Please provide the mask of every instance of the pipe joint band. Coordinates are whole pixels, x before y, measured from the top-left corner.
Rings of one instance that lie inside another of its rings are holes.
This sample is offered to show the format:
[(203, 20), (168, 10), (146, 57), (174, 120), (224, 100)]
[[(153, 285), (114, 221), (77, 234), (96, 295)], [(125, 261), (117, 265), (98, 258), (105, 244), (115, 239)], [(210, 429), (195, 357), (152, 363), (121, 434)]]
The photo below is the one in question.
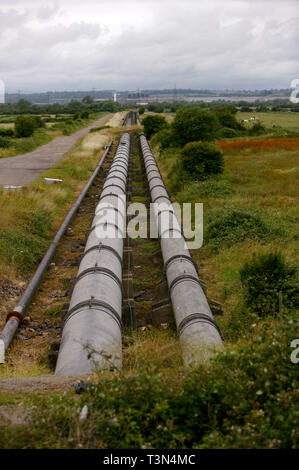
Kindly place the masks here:
[(107, 250), (113, 253), (116, 257), (122, 266), (122, 259), (117, 251), (112, 247), (108, 245), (104, 245), (101, 243), (97, 244), (99, 245), (94, 245), (84, 252), (81, 258), (81, 262), (86, 255), (92, 251), (96, 251), (95, 250), (100, 252), (102, 250)]
[(96, 309), (100, 310), (104, 308), (111, 317), (116, 321), (119, 326), (119, 327), (122, 331), (123, 327), (122, 320), (120, 316), (114, 308), (109, 304), (103, 301), (98, 300), (93, 298), (90, 299), (85, 301), (80, 302), (69, 310), (63, 318), (63, 327), (64, 327), (66, 323), (70, 318), (72, 316), (75, 314), (79, 313), (81, 309), (85, 307), (89, 307), (91, 309)]
[(108, 268), (96, 266), (92, 267), (88, 268), (81, 272), (76, 278), (74, 282), (73, 289), (79, 280), (80, 280), (84, 277), (89, 274), (103, 274), (113, 279), (120, 288), (122, 292), (122, 282), (116, 274)]
[(175, 255), (169, 258), (164, 265), (163, 272), (165, 276), (167, 271), (167, 270), (170, 265), (173, 261), (182, 260), (180, 261), (184, 260), (190, 262), (194, 267), (198, 275), (198, 267), (196, 263), (191, 256), (186, 255), (182, 254), (178, 254), (180, 255)]
[(174, 287), (178, 284), (183, 281), (191, 281), (196, 283), (202, 288), (201, 282), (200, 282), (198, 278), (190, 274), (184, 274), (177, 276), (171, 283), (169, 287), (169, 292), (171, 293)]
[(208, 315), (203, 313), (194, 313), (185, 317), (180, 323), (178, 327), (178, 333), (181, 334), (184, 329), (188, 326), (193, 323), (199, 323), (197, 322), (207, 323), (213, 326), (217, 331), (222, 339), (223, 339), (220, 328), (219, 327), (215, 321)]

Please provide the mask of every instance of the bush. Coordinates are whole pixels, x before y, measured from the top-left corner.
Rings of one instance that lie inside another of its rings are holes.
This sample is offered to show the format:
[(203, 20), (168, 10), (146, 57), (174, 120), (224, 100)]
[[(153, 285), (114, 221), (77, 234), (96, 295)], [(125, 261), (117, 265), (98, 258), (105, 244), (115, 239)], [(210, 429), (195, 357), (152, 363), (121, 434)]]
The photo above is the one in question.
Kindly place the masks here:
[(245, 130), (245, 128), (236, 118), (234, 111), (234, 109), (230, 109), (224, 108), (226, 109), (220, 109), (216, 110), (216, 113), (220, 122), (222, 126), (228, 128), (241, 131), (241, 130)]
[(39, 128), (45, 127), (45, 124), (43, 120), (38, 116), (18, 116), (15, 121), (15, 133), (16, 137), (20, 138), (32, 136), (35, 130)]
[(210, 111), (203, 110), (198, 107), (185, 107), (179, 109), (172, 124), (176, 138), (181, 146), (183, 146), (189, 142), (200, 141), (211, 141), (216, 138), (221, 126), (218, 118), (216, 114)]
[(288, 308), (295, 308), (299, 306), (299, 291), (296, 281), (296, 268), (288, 265), (282, 255), (278, 253), (267, 253), (269, 254), (254, 255), (252, 259), (246, 262), (240, 271), (240, 276), (244, 291), (246, 305), (261, 316), (270, 313), (275, 313), (279, 312), (279, 292), (282, 296), (283, 305)]
[(85, 110), (81, 112), (81, 118), (84, 119), (88, 119), (89, 117), (89, 112), (86, 110)]
[(263, 125), (259, 122), (257, 122), (247, 131), (249, 136), (261, 135), (266, 133), (266, 129), (264, 125)]
[(147, 106), (148, 110), (148, 111), (158, 113), (163, 113), (164, 111), (164, 105), (161, 103), (152, 103)]
[(8, 139), (0, 136), (0, 148), (6, 149), (7, 148), (11, 145), (11, 141)]
[[(45, 395), (38, 397), (38, 406), (33, 406), (24, 426), (11, 426), (9, 430), (4, 427), (0, 440), (0, 448), (89, 448), (144, 449), (253, 448), (297, 448), (299, 444), (298, 383), (298, 367), (290, 361), (290, 342), (297, 336), (298, 322), (294, 316), (289, 315), (285, 324), (275, 325), (267, 324), (260, 328), (259, 334), (254, 336), (251, 341), (235, 350), (227, 348), (215, 357), (208, 368), (200, 367), (185, 373), (164, 374), (153, 368), (140, 367), (134, 375), (122, 373), (115, 375), (99, 374), (97, 383), (89, 385), (79, 400), (69, 396)], [(79, 420), (79, 412), (85, 404), (88, 408), (88, 417), (82, 425)]]
[(220, 130), (219, 135), (219, 137), (226, 138), (232, 138), (239, 137), (241, 134), (241, 132), (235, 129), (233, 129), (228, 127), (224, 127)]
[(203, 198), (207, 198), (211, 197), (216, 198), (226, 198), (232, 195), (233, 191), (230, 184), (228, 180), (224, 179), (210, 178), (204, 181), (189, 183), (186, 189), (176, 195), (179, 201), (197, 200)]
[(165, 150), (165, 149), (170, 147), (170, 146), (175, 144), (174, 139), (173, 130), (169, 127), (170, 128), (164, 128), (154, 135), (152, 142), (154, 144), (158, 143), (160, 146), (161, 150)]
[(144, 126), (144, 132), (147, 139), (150, 139), (152, 135), (158, 132), (163, 128), (168, 126), (167, 122), (164, 116), (151, 115), (147, 115), (142, 121), (142, 125)]
[(3, 137), (13, 137), (14, 135), (14, 131), (15, 130), (11, 129), (0, 128), (0, 136)]
[(144, 114), (145, 110), (145, 108), (144, 107), (140, 107), (138, 110), (139, 114), (140, 115)]
[(213, 174), (218, 174), (223, 172), (224, 161), (222, 151), (214, 145), (206, 142), (191, 142), (185, 145), (181, 153), (182, 163), (182, 167), (194, 180), (199, 179), (204, 179)]
[(259, 217), (237, 210), (232, 209), (225, 213), (223, 211), (216, 215), (216, 220), (209, 225), (206, 234), (206, 238), (209, 243), (216, 248), (222, 245), (230, 246), (236, 243), (241, 242), (248, 238), (251, 239), (261, 239), (268, 235), (270, 231), (263, 221)]

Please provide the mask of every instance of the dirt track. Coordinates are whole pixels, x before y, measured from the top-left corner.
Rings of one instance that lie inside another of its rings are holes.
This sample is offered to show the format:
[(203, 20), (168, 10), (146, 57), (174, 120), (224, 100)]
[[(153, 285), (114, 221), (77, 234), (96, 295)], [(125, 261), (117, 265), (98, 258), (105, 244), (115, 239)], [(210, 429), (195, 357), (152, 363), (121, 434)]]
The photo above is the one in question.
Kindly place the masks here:
[(75, 144), (77, 140), (85, 136), (91, 128), (103, 125), (111, 116), (111, 113), (94, 122), (86, 128), (80, 130), (69, 136), (60, 136), (55, 138), (50, 142), (42, 146), (31, 152), (13, 157), (3, 158), (0, 159), (0, 186), (9, 185), (25, 186), (35, 180), (41, 173), (50, 168), (60, 160), (64, 154), (70, 150)]

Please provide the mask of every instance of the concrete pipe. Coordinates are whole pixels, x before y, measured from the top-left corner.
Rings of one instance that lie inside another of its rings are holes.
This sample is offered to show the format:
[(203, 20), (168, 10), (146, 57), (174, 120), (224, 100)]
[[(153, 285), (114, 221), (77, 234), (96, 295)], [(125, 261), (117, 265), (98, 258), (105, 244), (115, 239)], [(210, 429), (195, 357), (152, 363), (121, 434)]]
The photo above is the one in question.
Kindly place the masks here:
[(167, 192), (154, 157), (145, 136), (141, 135), (140, 142), (152, 203), (156, 203), (154, 209), (155, 219), (159, 235), (164, 264), (164, 270), (167, 280), (177, 328), (180, 340), (185, 365), (196, 365), (206, 360), (214, 349), (222, 344), (221, 334), (219, 328), (214, 319), (198, 276), (197, 266), (190, 254)]
[(82, 202), (96, 178), (103, 163), (111, 148), (113, 141), (111, 141), (107, 147), (101, 159), (89, 180), (82, 191), (80, 195), (68, 213), (56, 234), (52, 242), (43, 258), (29, 283), (20, 299), (14, 309), (8, 314), (5, 326), (0, 334), (0, 363), (3, 363), (5, 358), (5, 352), (8, 348), (16, 332), (18, 327), (21, 323), (28, 307), (53, 256), (59, 243), (71, 221), (78, 210)]
[(121, 346), (121, 338), (122, 324), (121, 316), (122, 304), (122, 279), (123, 237), (125, 232), (126, 210), (126, 187), (128, 167), (130, 152), (130, 137), (129, 133), (124, 133), (121, 138), (111, 166), (105, 181), (88, 237), (75, 282), (68, 311), (64, 319), (62, 339), (55, 374), (60, 375), (84, 375), (100, 369), (121, 368), (122, 361)]

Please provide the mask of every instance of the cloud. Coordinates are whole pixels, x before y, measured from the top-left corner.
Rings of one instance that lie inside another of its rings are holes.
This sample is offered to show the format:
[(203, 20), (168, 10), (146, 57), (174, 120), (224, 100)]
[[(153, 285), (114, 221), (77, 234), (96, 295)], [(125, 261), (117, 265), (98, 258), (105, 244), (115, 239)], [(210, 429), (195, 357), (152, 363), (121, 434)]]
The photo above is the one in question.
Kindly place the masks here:
[(9, 8), (9, 2), (2, 0), (0, 19), (0, 51), (1, 75), (9, 90), (19, 88), (31, 90), (40, 90), (48, 88), (63, 89), (113, 88), (124, 89), (155, 87), (173, 87), (174, 83), (179, 87), (210, 88), (248, 88), (287, 87), (292, 79), (299, 76), (298, 64), (299, 54), (297, 45), (299, 37), (298, 24), (298, 12), (294, 1), (275, 2), (275, 9), (269, 0), (250, 1), (246, 0), (182, 1), (129, 0), (125, 2), (118, 0), (87, 0), (83, 3), (76, 0), (47, 1), (43, 2), (31, 0), (14, 1), (14, 9)]

